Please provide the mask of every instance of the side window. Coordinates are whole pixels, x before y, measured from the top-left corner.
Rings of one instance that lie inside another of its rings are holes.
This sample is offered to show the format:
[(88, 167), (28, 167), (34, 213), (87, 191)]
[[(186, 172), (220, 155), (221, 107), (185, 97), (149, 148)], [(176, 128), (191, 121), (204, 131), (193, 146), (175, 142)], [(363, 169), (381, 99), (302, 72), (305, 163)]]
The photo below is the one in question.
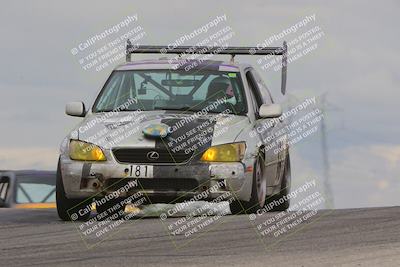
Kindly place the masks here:
[(247, 81), (250, 89), (252, 100), (255, 108), (255, 112), (258, 114), (259, 107), (263, 104), (261, 96), (259, 92), (258, 87), (256, 81), (253, 76), (251, 72), (252, 71), (247, 71), (246, 76)]
[(262, 98), (264, 104), (268, 104), (268, 105), (273, 103), (273, 101), (270, 93), (269, 90), (261, 78), (255, 70), (251, 70), (251, 72), (255, 78), (257, 84)]

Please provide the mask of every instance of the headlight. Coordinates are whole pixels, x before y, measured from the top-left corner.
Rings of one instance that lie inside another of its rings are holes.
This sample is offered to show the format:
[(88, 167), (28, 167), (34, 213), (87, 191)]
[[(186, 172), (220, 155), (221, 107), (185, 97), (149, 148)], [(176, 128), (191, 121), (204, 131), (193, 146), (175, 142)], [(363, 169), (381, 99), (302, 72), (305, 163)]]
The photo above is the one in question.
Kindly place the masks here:
[(74, 160), (91, 161), (104, 161), (107, 159), (106, 158), (101, 148), (93, 144), (88, 143), (81, 141), (75, 140), (71, 140), (69, 146), (69, 154), (70, 158)]
[(201, 158), (202, 161), (215, 162), (237, 162), (243, 159), (246, 147), (245, 143), (243, 142), (241, 143), (236, 143), (219, 145), (208, 148), (203, 154)]

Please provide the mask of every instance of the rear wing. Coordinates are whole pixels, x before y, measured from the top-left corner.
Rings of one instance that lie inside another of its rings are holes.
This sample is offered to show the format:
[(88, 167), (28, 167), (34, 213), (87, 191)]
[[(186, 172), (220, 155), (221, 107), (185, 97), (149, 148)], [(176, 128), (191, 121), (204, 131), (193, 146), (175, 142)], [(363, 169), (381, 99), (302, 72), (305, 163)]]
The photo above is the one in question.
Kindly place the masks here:
[(236, 54), (237, 55), (265, 55), (282, 56), (281, 90), (282, 94), (286, 94), (287, 66), (287, 44), (284, 40), (282, 47), (267, 47), (263, 48), (251, 47), (227, 47), (223, 49), (220, 47), (194, 46), (178, 46), (174, 48), (170, 48), (166, 46), (133, 45), (128, 38), (126, 49), (126, 61), (129, 62), (131, 61), (131, 54), (197, 54), (210, 54), (231, 55), (232, 62)]

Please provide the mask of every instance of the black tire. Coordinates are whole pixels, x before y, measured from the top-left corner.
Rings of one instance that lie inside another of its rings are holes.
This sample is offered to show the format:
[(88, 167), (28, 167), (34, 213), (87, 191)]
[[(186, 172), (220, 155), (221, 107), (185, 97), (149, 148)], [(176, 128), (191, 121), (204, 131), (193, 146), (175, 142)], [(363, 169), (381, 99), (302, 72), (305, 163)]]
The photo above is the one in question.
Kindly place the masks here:
[[(266, 177), (264, 177), (264, 159), (261, 153), (254, 164), (253, 178), (252, 187), (252, 191), (250, 201), (247, 202), (238, 200), (231, 202), (230, 205), (231, 213), (233, 214), (254, 213), (262, 207), (264, 206), (266, 197)], [(260, 189), (264, 190), (264, 192), (261, 192)]]
[(244, 201), (240, 201), (236, 200), (234, 201), (233, 201), (229, 204), (230, 206), (230, 210), (232, 215), (243, 214), (243, 211), (245, 211), (247, 206), (249, 206)]
[[(281, 199), (285, 197), (290, 193), (291, 179), (290, 159), (289, 154), (286, 159), (284, 171), (281, 186), (281, 190), (279, 194), (275, 196), (272, 197), (272, 200), (277, 200)], [(285, 211), (289, 208), (290, 204), (290, 199), (288, 199), (278, 206), (276, 206), (271, 210), (274, 211)]]
[(63, 183), (62, 178), (60, 166), (60, 160), (58, 163), (56, 179), (56, 203), (58, 215), (61, 220), (66, 221), (70, 221), (74, 220), (83, 221), (88, 220), (90, 216), (90, 211), (82, 215), (79, 214), (79, 210), (86, 208), (90, 206), (91, 202), (84, 199), (69, 199), (66, 197)]

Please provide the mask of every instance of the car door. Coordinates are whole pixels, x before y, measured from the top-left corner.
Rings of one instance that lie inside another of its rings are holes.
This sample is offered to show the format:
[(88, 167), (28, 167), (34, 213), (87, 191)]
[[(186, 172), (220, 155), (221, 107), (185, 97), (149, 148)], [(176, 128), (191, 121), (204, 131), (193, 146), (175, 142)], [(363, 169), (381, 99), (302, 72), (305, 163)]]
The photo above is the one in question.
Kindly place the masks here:
[[(289, 152), (288, 149), (288, 145), (287, 141), (288, 141), (287, 135), (285, 131), (281, 132), (286, 126), (286, 122), (283, 120), (279, 120), (273, 129), (274, 134), (280, 132), (279, 137), (275, 138), (276, 148), (279, 152), (277, 152), (277, 158), (278, 162), (277, 167), (278, 174), (277, 172), (276, 180), (274, 184), (276, 185), (280, 184), (281, 180), (285, 167), (286, 158)], [(259, 74), (253, 69), (251, 71), (255, 79), (261, 94), (263, 101), (264, 99), (264, 104), (272, 104), (274, 103), (270, 92), (268, 88), (264, 82)]]
[[(250, 89), (251, 99), (255, 108), (255, 113), (256, 120), (254, 126), (254, 132), (258, 133), (262, 142), (264, 146), (268, 144), (274, 140), (269, 141), (270, 137), (273, 132), (273, 126), (267, 129), (263, 126), (271, 119), (264, 119), (260, 118), (258, 114), (259, 108), (262, 104), (272, 104), (272, 98), (269, 99), (268, 103), (268, 99), (264, 99), (259, 87), (256, 76), (251, 68), (246, 71), (246, 78)], [(264, 154), (265, 158), (264, 162), (265, 170), (265, 175), (267, 175), (267, 187), (275, 186), (279, 183), (278, 168), (278, 154), (274, 153), (274, 149), (266, 149)]]

